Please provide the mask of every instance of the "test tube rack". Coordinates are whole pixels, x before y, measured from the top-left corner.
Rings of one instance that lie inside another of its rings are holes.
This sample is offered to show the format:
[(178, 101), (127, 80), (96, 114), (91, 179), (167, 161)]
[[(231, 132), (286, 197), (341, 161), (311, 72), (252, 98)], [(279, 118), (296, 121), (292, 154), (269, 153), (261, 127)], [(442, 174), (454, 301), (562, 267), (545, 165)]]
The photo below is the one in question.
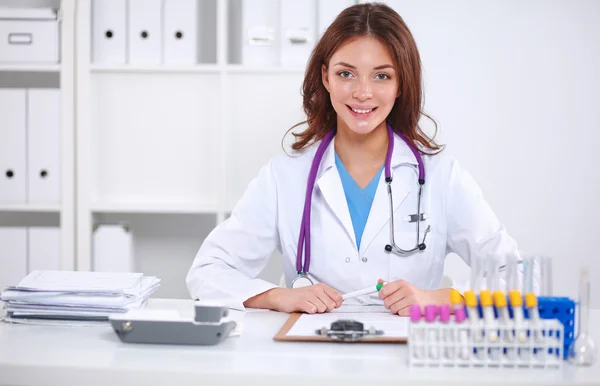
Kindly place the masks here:
[[(563, 347), (563, 359), (566, 359), (568, 354), (568, 349), (575, 336), (575, 301), (567, 297), (543, 297), (541, 296), (537, 298), (538, 304), (538, 309), (540, 318), (545, 320), (550, 319), (555, 319), (562, 323), (564, 332)], [(506, 302), (511, 319), (513, 316), (513, 310), (510, 302)], [(523, 308), (524, 317), (528, 319), (529, 315), (525, 305)], [(479, 316), (482, 317), (482, 311), (480, 303), (478, 306)], [(494, 306), (494, 313), (497, 318), (497, 311)]]
[[(409, 365), (416, 367), (443, 367), (528, 368), (562, 368), (564, 339), (563, 324), (555, 319), (542, 319), (536, 324), (526, 320), (520, 325), (483, 324), (483, 321), (473, 326), (467, 319), (461, 323), (452, 321), (445, 323), (439, 321), (429, 322), (422, 321), (409, 323)], [(496, 339), (489, 338), (496, 334)], [(516, 339), (519, 335), (523, 339)]]

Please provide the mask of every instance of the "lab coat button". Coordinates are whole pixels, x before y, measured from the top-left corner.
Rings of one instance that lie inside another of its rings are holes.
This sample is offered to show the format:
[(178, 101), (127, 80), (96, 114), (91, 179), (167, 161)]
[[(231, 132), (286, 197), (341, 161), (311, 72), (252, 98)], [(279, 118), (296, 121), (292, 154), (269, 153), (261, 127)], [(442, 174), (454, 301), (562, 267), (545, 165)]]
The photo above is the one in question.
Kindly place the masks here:
[(365, 263), (368, 261), (367, 257), (362, 257), (362, 262)]
[(350, 261), (350, 257), (346, 257), (345, 261), (347, 262), (345, 263), (349, 263)]

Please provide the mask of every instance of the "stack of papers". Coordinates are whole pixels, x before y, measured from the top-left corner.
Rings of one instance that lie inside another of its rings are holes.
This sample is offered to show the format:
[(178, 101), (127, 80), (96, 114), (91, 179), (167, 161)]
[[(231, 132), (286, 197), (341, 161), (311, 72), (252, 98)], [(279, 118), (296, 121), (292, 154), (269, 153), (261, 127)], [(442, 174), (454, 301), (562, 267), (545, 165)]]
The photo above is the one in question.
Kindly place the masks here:
[(6, 288), (0, 295), (0, 299), (6, 303), (4, 320), (10, 322), (44, 324), (83, 324), (92, 325), (107, 322), (110, 315), (118, 313), (124, 313), (130, 310), (142, 308), (151, 294), (158, 289), (161, 280), (153, 276), (145, 276), (141, 273), (114, 273), (71, 271), (48, 271), (38, 270), (32, 272), (15, 286)]

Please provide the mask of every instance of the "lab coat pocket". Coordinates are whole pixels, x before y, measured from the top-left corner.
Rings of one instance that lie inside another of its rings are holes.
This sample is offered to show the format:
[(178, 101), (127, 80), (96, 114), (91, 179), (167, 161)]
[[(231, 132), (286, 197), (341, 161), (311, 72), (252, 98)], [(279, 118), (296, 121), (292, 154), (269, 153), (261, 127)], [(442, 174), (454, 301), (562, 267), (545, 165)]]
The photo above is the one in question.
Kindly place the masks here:
[[(422, 289), (430, 289), (438, 287), (443, 271), (444, 263), (443, 252), (439, 251), (438, 235), (434, 232), (430, 231), (425, 240), (425, 250), (418, 250), (405, 254), (400, 254), (395, 251), (390, 252), (390, 265), (389, 276), (390, 280), (405, 280), (413, 284)], [(405, 250), (409, 250), (417, 247), (417, 233), (414, 229), (411, 231), (395, 231), (394, 236), (396, 245)], [(421, 227), (419, 238), (419, 244), (423, 242), (424, 231), (426, 228)]]

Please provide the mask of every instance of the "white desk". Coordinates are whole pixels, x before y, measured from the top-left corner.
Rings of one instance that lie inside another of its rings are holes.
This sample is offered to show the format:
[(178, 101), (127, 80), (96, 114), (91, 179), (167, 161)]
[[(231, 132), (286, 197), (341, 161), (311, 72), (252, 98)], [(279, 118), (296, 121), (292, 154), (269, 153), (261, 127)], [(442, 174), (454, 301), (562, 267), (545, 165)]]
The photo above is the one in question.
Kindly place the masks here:
[[(397, 386), (435, 384), (475, 385), (488, 384), (508, 385), (557, 384), (565, 385), (600, 384), (600, 362), (589, 368), (573, 368), (567, 364), (562, 370), (456, 369), (412, 369), (407, 367), (407, 346), (400, 344), (365, 344), (276, 342), (271, 339), (287, 318), (287, 314), (267, 311), (245, 313), (243, 336), (229, 338), (217, 346), (187, 346), (137, 345), (121, 343), (110, 327), (51, 327), (0, 323), (0, 385), (59, 385), (63, 386), (124, 385), (195, 385), (300, 385), (308, 386), (321, 385), (392, 385)], [(149, 306), (155, 308), (191, 308), (193, 302), (184, 300), (151, 299)], [(593, 310), (591, 323), (596, 341), (600, 340), (600, 310)]]

